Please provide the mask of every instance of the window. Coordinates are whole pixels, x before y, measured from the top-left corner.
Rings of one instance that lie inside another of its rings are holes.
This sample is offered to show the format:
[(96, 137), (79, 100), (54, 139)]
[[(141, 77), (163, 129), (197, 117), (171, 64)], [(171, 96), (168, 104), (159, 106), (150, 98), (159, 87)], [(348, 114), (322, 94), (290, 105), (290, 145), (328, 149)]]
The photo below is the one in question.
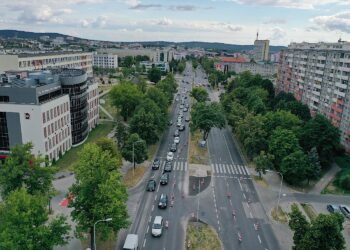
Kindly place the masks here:
[(44, 127), (44, 137), (47, 138), (47, 134), (46, 127)]
[(47, 122), (46, 121), (45, 112), (43, 113), (42, 114), (43, 123)]

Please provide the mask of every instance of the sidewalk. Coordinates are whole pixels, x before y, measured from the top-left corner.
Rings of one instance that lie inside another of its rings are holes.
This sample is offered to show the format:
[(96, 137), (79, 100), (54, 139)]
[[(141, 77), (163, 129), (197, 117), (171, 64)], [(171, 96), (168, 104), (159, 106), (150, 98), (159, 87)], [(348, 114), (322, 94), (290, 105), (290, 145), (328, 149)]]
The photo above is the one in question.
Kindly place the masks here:
[(332, 180), (335, 176), (341, 169), (339, 167), (336, 163), (333, 163), (331, 167), (327, 173), (320, 179), (308, 193), (313, 194), (321, 194), (322, 190), (324, 190), (327, 186)]

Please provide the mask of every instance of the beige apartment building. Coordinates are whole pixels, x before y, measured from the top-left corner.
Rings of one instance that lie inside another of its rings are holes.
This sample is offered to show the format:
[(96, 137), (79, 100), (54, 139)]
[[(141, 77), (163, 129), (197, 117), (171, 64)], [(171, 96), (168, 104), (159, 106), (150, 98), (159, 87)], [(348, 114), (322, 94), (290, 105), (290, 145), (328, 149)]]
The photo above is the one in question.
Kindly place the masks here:
[(0, 72), (11, 71), (29, 71), (38, 70), (59, 68), (80, 69), (84, 70), (87, 73), (88, 77), (92, 77), (93, 55), (91, 52), (43, 52), (45, 53), (25, 54), (0, 54)]
[(256, 62), (265, 61), (269, 61), (269, 40), (260, 40), (256, 39), (254, 42), (254, 55), (253, 57)]
[(318, 113), (322, 114), (330, 119), (334, 125), (340, 129), (341, 133), (341, 142), (348, 152), (350, 152), (350, 59), (350, 43), (340, 41), (336, 43), (291, 43), (286, 50), (281, 52), (276, 85), (277, 92), (282, 91), (292, 93), (300, 101), (308, 105), (313, 114)]

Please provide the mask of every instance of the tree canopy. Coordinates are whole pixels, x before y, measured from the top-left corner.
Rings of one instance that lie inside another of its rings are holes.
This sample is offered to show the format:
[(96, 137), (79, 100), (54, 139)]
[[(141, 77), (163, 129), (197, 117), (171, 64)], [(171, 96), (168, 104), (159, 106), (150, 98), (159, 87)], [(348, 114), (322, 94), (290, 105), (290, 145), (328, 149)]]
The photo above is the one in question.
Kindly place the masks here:
[(112, 231), (116, 233), (122, 228), (126, 228), (129, 224), (126, 205), (127, 197), (126, 189), (122, 181), (122, 176), (119, 170), (120, 166), (117, 159), (113, 157), (108, 151), (104, 151), (98, 146), (94, 144), (86, 144), (78, 154), (79, 161), (75, 167), (75, 172), (76, 182), (69, 189), (70, 193), (69, 197), (74, 197), (68, 205), (74, 210), (71, 213), (73, 220), (77, 223), (76, 232), (82, 237), (82, 233), (89, 232), (91, 241), (93, 242), (93, 226), (96, 221), (101, 219), (112, 218), (111, 222), (98, 224), (96, 229), (100, 234), (102, 239), (105, 239)]
[(203, 140), (206, 140), (208, 136), (210, 131), (212, 127), (223, 128), (225, 125), (225, 117), (220, 105), (217, 103), (212, 103), (208, 104), (204, 103), (197, 103), (197, 104), (193, 106), (191, 113), (192, 120), (191, 125), (191, 129), (193, 130), (200, 129), (203, 133)]
[(133, 144), (134, 146), (134, 160), (135, 162), (139, 164), (143, 162), (148, 158), (146, 142), (140, 138), (138, 134), (135, 133), (130, 135), (124, 146), (122, 150), (122, 154), (124, 158), (125, 159), (130, 162), (132, 162), (133, 160)]
[(110, 93), (112, 98), (113, 104), (120, 110), (120, 114), (121, 114), (125, 121), (130, 117), (132, 116), (134, 111), (136, 107), (140, 102), (143, 97), (143, 95), (137, 87), (137, 86), (129, 82), (121, 82), (123, 83), (117, 85), (113, 87)]
[(26, 249), (30, 250), (43, 249), (53, 249), (54, 246), (66, 244), (69, 238), (69, 233), (70, 227), (67, 223), (65, 217), (61, 215), (55, 216), (49, 216), (47, 205), (47, 200), (45, 196), (35, 195), (28, 194), (26, 188), (20, 188), (9, 193), (4, 201), (0, 205), (0, 249), (7, 250), (21, 250)]
[(208, 100), (208, 93), (206, 89), (202, 87), (194, 87), (192, 90), (190, 95), (198, 102), (204, 102)]
[(2, 197), (6, 197), (10, 192), (25, 187), (30, 194), (34, 194), (38, 193), (47, 195), (52, 189), (52, 185), (53, 175), (57, 169), (50, 167), (42, 166), (46, 164), (43, 158), (39, 156), (37, 157), (33, 156), (31, 151), (34, 146), (30, 143), (21, 145), (16, 145), (15, 147), (11, 148), (11, 152), (9, 156), (5, 161), (5, 163), (1, 166), (0, 171), (0, 181), (1, 193)]
[(152, 82), (156, 83), (160, 81), (161, 80), (162, 72), (156, 67), (152, 67), (148, 72), (148, 79)]

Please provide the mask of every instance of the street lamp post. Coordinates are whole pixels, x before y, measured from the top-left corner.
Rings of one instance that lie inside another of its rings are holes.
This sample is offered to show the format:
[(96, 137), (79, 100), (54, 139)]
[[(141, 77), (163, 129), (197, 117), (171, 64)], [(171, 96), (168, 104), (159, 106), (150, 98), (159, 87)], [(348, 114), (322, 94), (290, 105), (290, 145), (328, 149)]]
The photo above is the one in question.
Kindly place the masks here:
[(277, 208), (278, 210), (280, 199), (281, 193), (283, 180), (283, 176), (281, 172), (277, 171), (269, 170), (265, 170), (268, 172), (273, 172), (277, 173), (281, 176), (281, 180), (279, 192), (278, 197), (277, 204)]
[(142, 141), (144, 140), (140, 140), (133, 142), (132, 146), (133, 144), (133, 152), (132, 150), (133, 154), (133, 158), (132, 156), (133, 160), (133, 173), (134, 175), (135, 167), (135, 161), (134, 157), (135, 159), (134, 154), (134, 147), (136, 143), (144, 142)]
[(99, 220), (94, 223), (93, 232), (93, 239), (94, 237), (93, 242), (93, 250), (97, 250), (96, 247), (96, 229), (95, 231), (96, 225), (100, 222), (107, 222), (112, 221), (112, 218), (109, 218), (105, 219)]

